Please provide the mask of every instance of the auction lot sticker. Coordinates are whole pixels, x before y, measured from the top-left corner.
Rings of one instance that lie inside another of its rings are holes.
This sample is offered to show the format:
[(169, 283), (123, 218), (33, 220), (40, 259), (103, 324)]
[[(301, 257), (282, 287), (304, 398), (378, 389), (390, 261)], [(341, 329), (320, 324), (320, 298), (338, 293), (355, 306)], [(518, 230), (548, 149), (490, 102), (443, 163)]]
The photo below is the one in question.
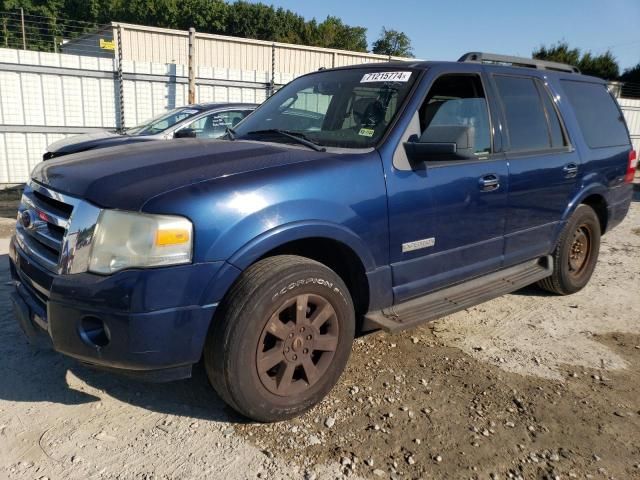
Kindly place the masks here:
[(383, 82), (391, 81), (400, 82), (406, 82), (410, 79), (412, 72), (403, 71), (405, 72), (383, 72), (369, 73), (364, 75), (360, 83)]

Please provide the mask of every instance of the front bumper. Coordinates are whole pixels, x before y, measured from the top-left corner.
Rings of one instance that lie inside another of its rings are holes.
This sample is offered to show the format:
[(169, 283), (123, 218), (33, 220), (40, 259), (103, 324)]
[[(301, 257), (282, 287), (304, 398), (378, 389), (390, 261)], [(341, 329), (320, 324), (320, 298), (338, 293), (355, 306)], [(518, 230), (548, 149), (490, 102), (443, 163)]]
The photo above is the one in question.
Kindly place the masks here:
[(200, 359), (209, 326), (218, 302), (206, 303), (207, 289), (225, 263), (220, 262), (169, 267), (155, 269), (123, 271), (107, 277), (87, 273), (68, 275), (55, 275), (31, 261), (12, 239), (9, 252), (11, 274), (15, 288), (11, 298), (16, 316), (26, 334), (32, 339), (49, 343), (57, 351), (91, 365), (153, 380), (165, 380), (189, 377), (191, 366)]

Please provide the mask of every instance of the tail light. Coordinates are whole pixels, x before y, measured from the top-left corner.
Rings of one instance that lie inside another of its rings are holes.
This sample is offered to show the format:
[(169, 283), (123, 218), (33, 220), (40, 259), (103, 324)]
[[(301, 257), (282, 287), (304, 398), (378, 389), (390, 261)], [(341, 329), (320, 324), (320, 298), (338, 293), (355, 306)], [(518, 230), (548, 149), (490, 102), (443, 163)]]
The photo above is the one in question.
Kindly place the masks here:
[(635, 174), (638, 162), (637, 155), (635, 150), (631, 150), (629, 154), (629, 158), (627, 171), (623, 181), (626, 183), (632, 183), (634, 179)]

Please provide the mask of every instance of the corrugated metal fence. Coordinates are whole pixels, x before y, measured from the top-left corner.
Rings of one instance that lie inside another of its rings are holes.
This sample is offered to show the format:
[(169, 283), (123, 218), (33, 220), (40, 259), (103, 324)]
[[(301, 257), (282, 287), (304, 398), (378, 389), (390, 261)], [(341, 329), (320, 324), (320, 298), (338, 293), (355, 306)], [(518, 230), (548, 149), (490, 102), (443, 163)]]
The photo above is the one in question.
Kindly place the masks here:
[[(195, 32), (196, 65), (201, 66), (245, 70), (272, 71), (272, 52), (275, 52), (276, 71), (297, 76), (323, 67), (328, 68), (365, 63), (389, 61), (389, 57), (381, 55), (271, 42)], [(119, 27), (122, 33), (123, 59), (142, 62), (188, 64), (188, 31), (158, 28), (122, 23), (112, 23), (114, 39), (118, 35), (114, 32)], [(399, 56), (391, 59), (405, 60)]]
[(636, 151), (640, 152), (640, 99), (618, 98), (619, 104), (622, 110), (629, 129), (632, 141)]

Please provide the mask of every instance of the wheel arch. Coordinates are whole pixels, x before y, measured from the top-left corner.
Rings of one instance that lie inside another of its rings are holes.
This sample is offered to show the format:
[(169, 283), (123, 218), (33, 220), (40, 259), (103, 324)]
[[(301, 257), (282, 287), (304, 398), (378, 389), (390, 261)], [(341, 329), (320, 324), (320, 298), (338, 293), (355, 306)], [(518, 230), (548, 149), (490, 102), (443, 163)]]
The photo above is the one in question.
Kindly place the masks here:
[(583, 199), (580, 204), (584, 204), (590, 206), (595, 212), (598, 217), (600, 225), (601, 234), (604, 234), (606, 232), (608, 224), (608, 205), (605, 197), (599, 193), (593, 193)]
[(554, 234), (552, 245), (556, 244), (563, 227), (579, 205), (585, 204), (593, 208), (597, 215), (601, 226), (601, 233), (604, 234), (608, 223), (608, 204), (606, 199), (608, 190), (604, 185), (597, 183), (589, 186), (580, 190), (569, 203), (564, 213), (561, 221), (558, 225)]
[(238, 250), (227, 262), (242, 272), (261, 259), (277, 255), (297, 255), (317, 261), (332, 269), (340, 276), (347, 286), (354, 302), (356, 313), (365, 314), (369, 305), (370, 286), (366, 273), (376, 269), (376, 263), (369, 249), (357, 235), (346, 228), (335, 224), (317, 222), (312, 224), (304, 223), (295, 223), (286, 225), (262, 234)]

